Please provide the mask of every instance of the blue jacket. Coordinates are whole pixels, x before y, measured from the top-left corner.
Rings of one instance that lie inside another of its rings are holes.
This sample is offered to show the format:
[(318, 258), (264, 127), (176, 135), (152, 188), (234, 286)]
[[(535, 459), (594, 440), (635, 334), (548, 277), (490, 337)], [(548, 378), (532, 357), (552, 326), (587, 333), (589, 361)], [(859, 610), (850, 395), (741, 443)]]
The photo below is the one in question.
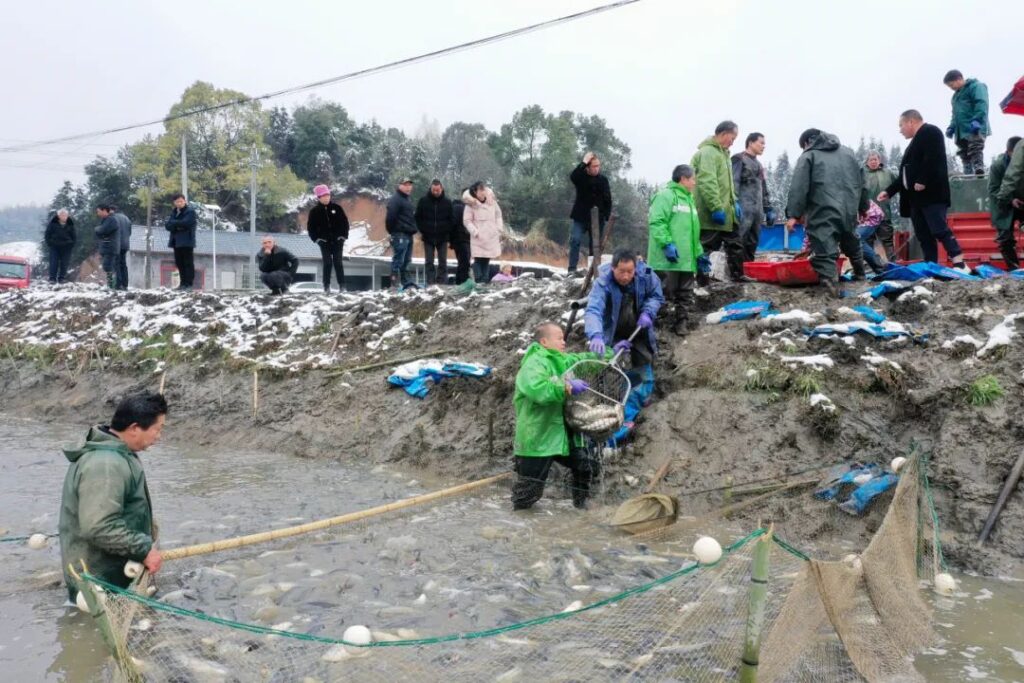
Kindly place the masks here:
[[(593, 284), (585, 314), (585, 334), (588, 339), (600, 334), (609, 346), (612, 342), (623, 299), (622, 288), (615, 282), (610, 263), (600, 266), (598, 275)], [(644, 263), (638, 261), (634, 280), (638, 315), (646, 311), (652, 319), (656, 319), (659, 310), (665, 301), (660, 280), (655, 273)], [(657, 346), (654, 332), (652, 328), (648, 333), (648, 340), (651, 350), (657, 353)]]
[(168, 246), (172, 248), (196, 248), (196, 231), (197, 219), (195, 211), (190, 205), (186, 205), (179, 213), (177, 208), (173, 209), (171, 214), (165, 222), (165, 227), (170, 233)]

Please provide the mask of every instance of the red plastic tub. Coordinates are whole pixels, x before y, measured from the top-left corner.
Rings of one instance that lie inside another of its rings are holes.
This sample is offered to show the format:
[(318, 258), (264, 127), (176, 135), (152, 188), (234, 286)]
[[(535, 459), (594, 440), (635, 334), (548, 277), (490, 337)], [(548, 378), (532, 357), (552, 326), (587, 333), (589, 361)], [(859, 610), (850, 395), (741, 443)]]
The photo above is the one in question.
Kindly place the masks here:
[[(794, 286), (818, 283), (818, 275), (814, 270), (809, 259), (792, 259), (792, 260), (773, 262), (744, 262), (744, 275), (761, 282), (774, 283), (784, 286)], [(845, 266), (846, 258), (842, 256), (837, 261), (837, 268), (840, 273)]]

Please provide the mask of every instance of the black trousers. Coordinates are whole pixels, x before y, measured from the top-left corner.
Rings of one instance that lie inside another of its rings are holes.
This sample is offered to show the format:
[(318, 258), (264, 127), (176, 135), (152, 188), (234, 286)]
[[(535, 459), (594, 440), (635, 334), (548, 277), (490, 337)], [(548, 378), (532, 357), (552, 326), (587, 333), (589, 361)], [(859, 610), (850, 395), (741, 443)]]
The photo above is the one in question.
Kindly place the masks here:
[(728, 231), (708, 230), (702, 230), (700, 234), (700, 240), (705, 253), (709, 254), (723, 247), (726, 257), (730, 279), (737, 279), (743, 276), (743, 264), (745, 256), (744, 240), (737, 230)]
[(983, 175), (986, 168), (984, 157), (985, 137), (980, 134), (970, 134), (966, 138), (956, 139), (956, 145), (958, 148), (957, 156), (959, 156), (963, 165), (964, 173), (970, 175), (974, 174)]
[(127, 258), (128, 250), (121, 250), (118, 255), (117, 259), (116, 274), (116, 288), (122, 290), (127, 290), (128, 286), (128, 275)]
[(292, 280), (291, 275), (288, 271), (281, 270), (279, 271), (265, 272), (261, 273), (261, 281), (270, 289), (272, 294), (280, 294), (287, 290), (290, 285)]
[(194, 248), (190, 247), (177, 247), (173, 248), (175, 265), (179, 273), (180, 288), (192, 288), (194, 285), (195, 270), (194, 265)]
[(674, 304), (673, 318), (671, 323), (673, 333), (681, 336), (687, 334), (690, 312), (694, 305), (694, 293), (696, 281), (696, 273), (680, 271), (660, 271), (657, 273), (661, 279), (666, 301)]
[(461, 284), (469, 279), (471, 258), (471, 246), (470, 242), (463, 242), (452, 242), (451, 246), (455, 254), (457, 261), (457, 265), (455, 279), (455, 284)]
[(337, 240), (331, 241), (329, 240), (324, 243), (319, 242), (317, 243), (320, 248), (322, 258), (323, 278), (323, 284), (325, 291), (330, 291), (330, 285), (332, 270), (333, 268), (340, 292), (344, 290), (344, 277), (343, 252), (344, 240)]
[(916, 236), (921, 247), (925, 261), (938, 262), (938, 242), (942, 243), (951, 259), (961, 255), (962, 251), (946, 220), (947, 207), (941, 204), (933, 204), (924, 206), (911, 206), (911, 218)]
[[(423, 244), (425, 264), (425, 275), (427, 284), (435, 283), (440, 284), (447, 284), (447, 256), (448, 246), (447, 241), (438, 241), (435, 245), (423, 239)], [(434, 257), (436, 251), (437, 257), (437, 264), (435, 269)]]
[(67, 274), (70, 263), (73, 245), (66, 245), (68, 246), (49, 247), (49, 281), (52, 283), (65, 283)]
[(478, 257), (473, 260), (472, 267), (474, 278), (477, 284), (487, 284), (490, 279), (490, 258), (482, 257)]
[(574, 507), (583, 507), (590, 493), (591, 482), (599, 475), (599, 464), (591, 459), (585, 448), (571, 448), (569, 456), (515, 456), (515, 471), (518, 477), (513, 485), (511, 499), (515, 510), (531, 508), (542, 497), (546, 481), (552, 464), (556, 463), (571, 470), (573, 475), (573, 486), (572, 495)]

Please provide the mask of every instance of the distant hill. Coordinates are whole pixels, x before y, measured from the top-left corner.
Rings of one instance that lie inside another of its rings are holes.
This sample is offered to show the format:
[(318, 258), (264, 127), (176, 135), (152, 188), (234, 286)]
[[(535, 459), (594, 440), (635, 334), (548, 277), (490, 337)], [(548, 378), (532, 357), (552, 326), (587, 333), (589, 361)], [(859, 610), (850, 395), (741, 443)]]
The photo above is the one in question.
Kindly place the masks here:
[(4, 207), (0, 208), (0, 243), (27, 241), (40, 241), (43, 233), (43, 222), (48, 209), (42, 205), (23, 205)]

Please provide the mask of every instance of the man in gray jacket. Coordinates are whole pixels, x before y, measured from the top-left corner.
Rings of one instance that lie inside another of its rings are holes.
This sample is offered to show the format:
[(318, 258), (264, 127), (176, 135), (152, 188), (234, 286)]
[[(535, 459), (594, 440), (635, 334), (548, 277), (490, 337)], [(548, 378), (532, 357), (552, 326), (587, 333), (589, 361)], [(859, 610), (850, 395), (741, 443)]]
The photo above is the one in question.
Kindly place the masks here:
[(116, 276), (116, 289), (127, 290), (128, 286), (128, 276), (127, 257), (130, 247), (130, 240), (132, 229), (132, 222), (124, 213), (119, 210), (117, 206), (112, 206), (113, 214), (118, 226), (119, 247)]
[(764, 153), (765, 145), (765, 136), (757, 131), (747, 135), (745, 150), (731, 157), (734, 181), (742, 217), (738, 224), (738, 231), (743, 242), (744, 261), (755, 261), (762, 222), (773, 226), (775, 219), (775, 213), (770, 201), (765, 172), (757, 157)]
[(116, 289), (116, 277), (118, 262), (120, 254), (120, 232), (118, 222), (114, 215), (114, 207), (110, 204), (99, 204), (96, 208), (96, 214), (101, 222), (94, 230), (98, 251), (101, 257), (103, 269), (105, 273), (108, 286), (112, 289)]

